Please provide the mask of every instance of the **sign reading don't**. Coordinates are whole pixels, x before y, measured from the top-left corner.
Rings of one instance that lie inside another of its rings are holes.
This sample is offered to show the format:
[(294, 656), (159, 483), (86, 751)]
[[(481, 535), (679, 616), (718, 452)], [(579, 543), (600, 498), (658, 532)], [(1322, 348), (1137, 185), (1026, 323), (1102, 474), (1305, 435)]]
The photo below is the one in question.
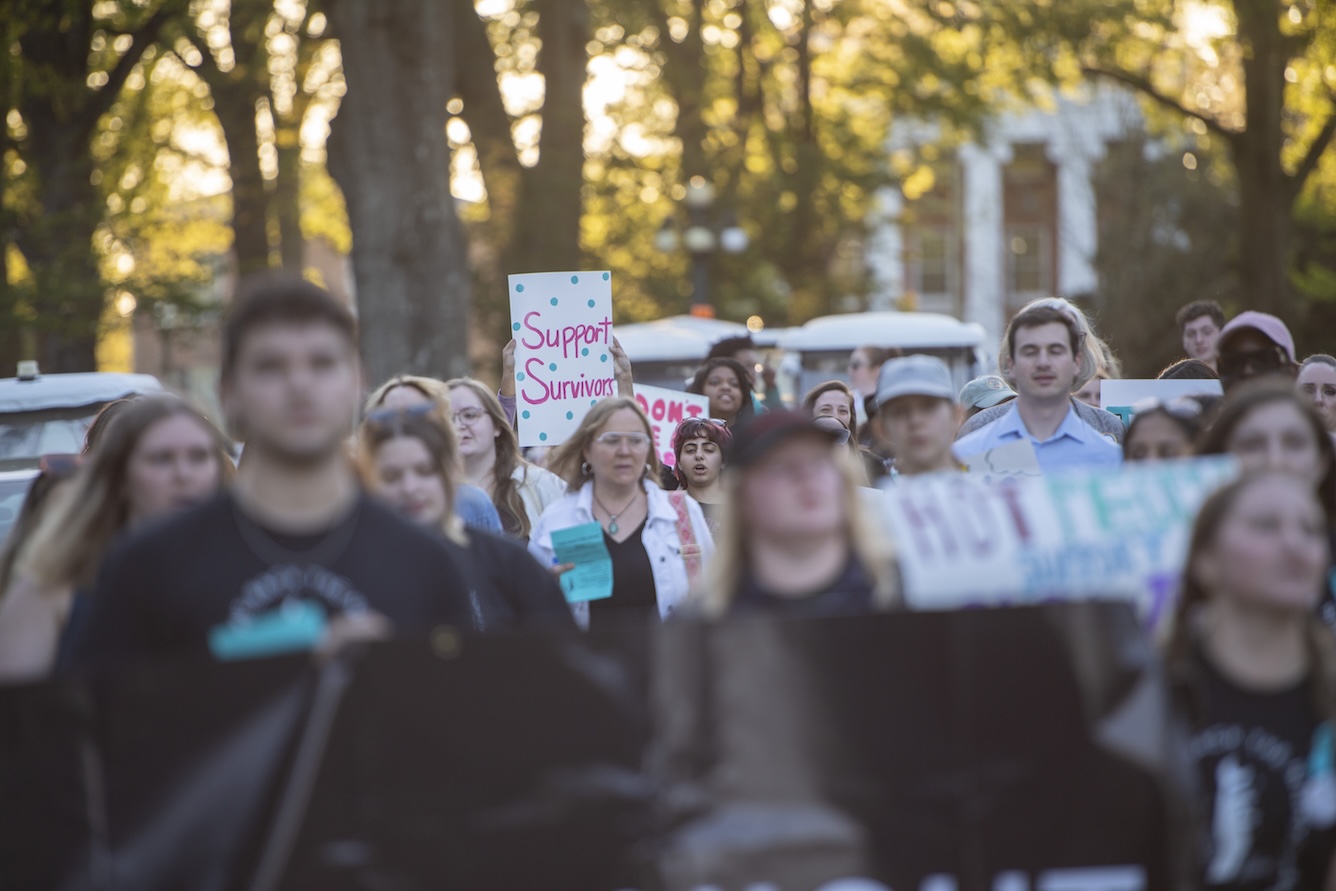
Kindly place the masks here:
[(512, 330), (516, 343), (516, 387), (520, 445), (556, 445), (569, 438), (593, 403), (616, 394), (612, 349), (612, 307), (609, 271), (522, 274), (509, 276)]

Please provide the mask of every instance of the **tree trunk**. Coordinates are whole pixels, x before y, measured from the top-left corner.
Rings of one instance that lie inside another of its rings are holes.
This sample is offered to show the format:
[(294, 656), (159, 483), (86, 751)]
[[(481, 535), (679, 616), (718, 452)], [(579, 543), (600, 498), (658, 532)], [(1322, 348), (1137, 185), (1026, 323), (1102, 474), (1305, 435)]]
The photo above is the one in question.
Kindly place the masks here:
[(1284, 316), (1290, 308), (1288, 276), (1290, 241), (1292, 226), (1291, 189), (1282, 165), (1285, 71), (1291, 55), (1280, 29), (1276, 5), (1243, 0), (1234, 4), (1238, 22), (1238, 38), (1244, 46), (1243, 65), (1246, 106), (1246, 129), (1235, 138), (1233, 155), (1240, 183), (1240, 274), (1250, 308)]
[(584, 123), (583, 90), (587, 74), (588, 11), (584, 0), (533, 0), (539, 13), (538, 34), (543, 44), (537, 63), (545, 83), (539, 163), (523, 172), (525, 212), (519, 216), (512, 263), (512, 271), (556, 271), (579, 268), (584, 153), (583, 148)]
[(300, 194), (301, 180), (301, 149), (298, 131), (299, 120), (297, 126), (280, 126), (276, 133), (278, 170), (278, 176), (270, 197), (270, 206), (279, 234), (281, 265), (283, 269), (300, 274), (303, 269), (303, 251), (304, 241), (301, 229)]
[(468, 373), (469, 308), (471, 291), (466, 242), (449, 187), (450, 153), (445, 134), (446, 104), (456, 91), (452, 20), (456, 5), (432, 0), (401, 0), (387, 5), (374, 0), (335, 0), (329, 7), (330, 22), (340, 40), (347, 90), (332, 128), (328, 151), (330, 172), (343, 190), (353, 237), (352, 253), (362, 332), (362, 351), (370, 380), (375, 383), (402, 371), (449, 378)]
[(262, 271), (270, 266), (270, 248), (267, 224), (267, 213), (269, 200), (259, 162), (259, 138), (256, 122), (256, 102), (264, 93), (261, 87), (250, 78), (236, 79), (214, 79), (210, 86), (214, 102), (214, 110), (222, 130), (229, 157), (229, 173), (231, 180), (233, 246), (240, 275)]

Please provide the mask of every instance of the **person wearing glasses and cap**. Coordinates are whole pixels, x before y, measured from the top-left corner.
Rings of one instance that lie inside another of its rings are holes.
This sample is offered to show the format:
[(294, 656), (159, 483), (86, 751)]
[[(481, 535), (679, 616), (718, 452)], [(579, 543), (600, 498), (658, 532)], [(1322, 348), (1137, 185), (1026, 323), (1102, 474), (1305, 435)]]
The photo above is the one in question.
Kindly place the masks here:
[(980, 412), (1006, 403), (1016, 398), (1016, 392), (998, 375), (984, 375), (968, 382), (960, 391), (958, 401), (962, 408), (966, 421)]
[(543, 564), (559, 575), (574, 567), (557, 563), (553, 531), (598, 523), (612, 566), (612, 596), (570, 604), (577, 621), (587, 629), (615, 628), (642, 622), (649, 617), (667, 618), (687, 596), (690, 587), (704, 569), (714, 551), (714, 541), (699, 505), (682, 491), (666, 492), (658, 485), (661, 463), (653, 444), (652, 424), (634, 398), (610, 397), (592, 406), (570, 438), (556, 449), (547, 466), (567, 484), (567, 494), (546, 508), (531, 532), (528, 550)]
[(1300, 368), (1295, 359), (1295, 347), (1293, 338), (1286, 324), (1274, 315), (1253, 311), (1245, 311), (1225, 325), (1219, 337), (1217, 366), (1225, 393), (1246, 381), (1263, 376), (1276, 375), (1294, 380)]

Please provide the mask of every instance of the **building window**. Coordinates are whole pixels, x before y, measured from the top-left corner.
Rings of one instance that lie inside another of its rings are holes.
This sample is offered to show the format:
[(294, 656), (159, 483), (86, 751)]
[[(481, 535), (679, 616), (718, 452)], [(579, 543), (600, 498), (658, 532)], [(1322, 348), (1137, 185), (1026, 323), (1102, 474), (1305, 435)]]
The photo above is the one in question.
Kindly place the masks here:
[(913, 271), (914, 290), (921, 296), (946, 296), (954, 294), (957, 262), (957, 240), (953, 231), (945, 227), (920, 227), (915, 230), (914, 237), (915, 245)]
[(1007, 281), (1009, 294), (1014, 297), (1029, 299), (1050, 295), (1052, 291), (1049, 272), (1051, 264), (1049, 255), (1051, 248), (1049, 234), (1044, 227), (1037, 225), (1010, 225), (1006, 230)]

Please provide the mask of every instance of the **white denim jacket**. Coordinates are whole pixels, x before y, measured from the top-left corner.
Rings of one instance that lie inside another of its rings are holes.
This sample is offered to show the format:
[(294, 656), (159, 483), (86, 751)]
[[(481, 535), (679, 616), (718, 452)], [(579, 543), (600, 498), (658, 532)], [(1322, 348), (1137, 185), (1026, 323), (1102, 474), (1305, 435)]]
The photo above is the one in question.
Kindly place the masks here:
[[(666, 619), (686, 597), (690, 587), (677, 529), (678, 517), (667, 492), (646, 479), (643, 484), (648, 497), (648, 517), (642, 533), (642, 541), (651, 562), (660, 617)], [(577, 492), (569, 493), (546, 509), (531, 532), (529, 550), (547, 568), (556, 563), (551, 538), (551, 531), (596, 521), (592, 509), (592, 480)], [(714, 543), (699, 505), (683, 492), (684, 502), (701, 555), (701, 572), (705, 570), (714, 551)], [(587, 602), (571, 604), (572, 613), (582, 627), (588, 627), (589, 611)]]

